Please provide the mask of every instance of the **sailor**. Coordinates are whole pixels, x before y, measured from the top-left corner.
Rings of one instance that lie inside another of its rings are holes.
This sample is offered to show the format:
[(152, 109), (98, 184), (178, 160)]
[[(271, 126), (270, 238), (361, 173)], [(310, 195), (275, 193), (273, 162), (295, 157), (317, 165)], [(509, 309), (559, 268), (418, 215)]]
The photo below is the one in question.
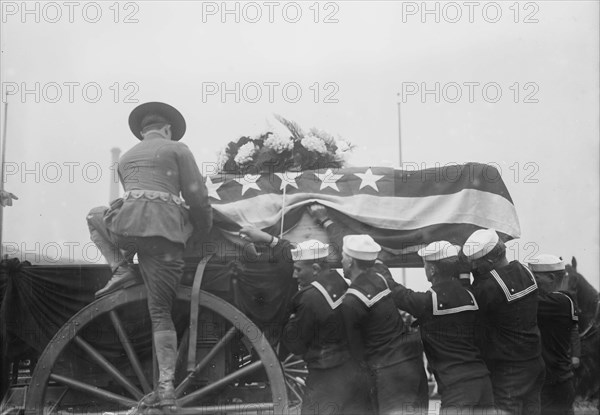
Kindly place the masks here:
[(578, 329), (578, 318), (574, 301), (566, 291), (558, 291), (565, 277), (565, 264), (558, 256), (543, 254), (532, 259), (529, 266), (537, 281), (539, 292), (538, 323), (542, 338), (542, 353), (546, 366), (546, 375), (541, 395), (542, 414), (566, 414), (571, 412), (575, 394), (573, 379), (574, 374), (571, 360), (573, 351), (571, 347), (572, 333)]
[(290, 351), (303, 357), (308, 369), (305, 392), (301, 414), (365, 414), (370, 412), (369, 394), (366, 386), (367, 378), (361, 374), (359, 364), (351, 357), (340, 307), (348, 287), (348, 282), (337, 272), (330, 268), (328, 260), (329, 246), (316, 240), (308, 240), (297, 245), (290, 253), (294, 262), (294, 278), (298, 281), (299, 291), (292, 300), (291, 315), (284, 328), (283, 343)]
[[(308, 374), (301, 412), (305, 415), (332, 413), (341, 414), (367, 414), (371, 412), (366, 379), (361, 375), (359, 365), (350, 357), (340, 306), (349, 283), (334, 270), (330, 268), (329, 245), (316, 240), (310, 240), (294, 245), (285, 239), (278, 238), (252, 226), (242, 227), (239, 232), (242, 239), (261, 246), (266, 245), (278, 250), (271, 257), (282, 263), (292, 262), (293, 266), (290, 270), (296, 283), (296, 292), (291, 299), (289, 317), (284, 326), (281, 339), (283, 344), (290, 352), (302, 356), (307, 365)], [(284, 264), (281, 264), (282, 273), (281, 278), (286, 279)]]
[(416, 333), (412, 333), (404, 323), (391, 295), (392, 276), (386, 266), (376, 261), (381, 248), (369, 235), (348, 235), (343, 238), (342, 257), (342, 265), (345, 277), (353, 281), (342, 303), (342, 309), (351, 352), (356, 359), (364, 361), (373, 379), (376, 391), (376, 402), (379, 414), (414, 413), (426, 413), (428, 409), (428, 386), (423, 361), (421, 343)]
[(459, 248), (447, 241), (436, 241), (419, 250), (418, 255), (423, 259), (426, 278), (433, 285), (428, 292), (415, 292), (399, 284), (391, 290), (397, 307), (408, 312), (418, 319), (422, 341), (427, 358), (436, 379), (441, 397), (440, 413), (462, 413), (465, 409), (469, 411), (477, 409), (483, 410), (493, 408), (493, 392), (488, 370), (475, 343), (474, 332), (478, 305), (472, 293), (462, 286), (458, 278), (460, 273)]
[(463, 251), (471, 264), (473, 279), (472, 289), (480, 310), (477, 339), (484, 359), (490, 371), (496, 408), (512, 414), (540, 414), (540, 395), (545, 373), (544, 363), (541, 354), (541, 345), (540, 332), (537, 325), (538, 295), (537, 284), (533, 275), (526, 267), (517, 261), (508, 261), (506, 257), (506, 247), (494, 229), (480, 229), (471, 234), (463, 246)]
[(104, 288), (96, 293), (97, 298), (122, 287), (136, 277), (128, 261), (133, 253), (137, 253), (141, 275), (148, 292), (148, 307), (152, 324), (153, 339), (159, 373), (157, 389), (143, 400), (143, 405), (167, 411), (176, 405), (173, 383), (177, 351), (177, 337), (171, 311), (177, 288), (184, 271), (183, 251), (185, 245), (194, 230), (201, 234), (207, 234), (212, 224), (212, 212), (203, 178), (191, 152), (186, 145), (179, 142), (185, 132), (186, 126), (184, 118), (178, 110), (168, 104), (157, 102), (149, 102), (136, 107), (129, 116), (129, 125), (133, 134), (141, 141), (120, 158), (118, 168), (119, 177), (125, 190), (124, 196), (112, 202), (110, 208), (95, 208), (87, 215), (91, 236), (114, 270), (113, 276)]

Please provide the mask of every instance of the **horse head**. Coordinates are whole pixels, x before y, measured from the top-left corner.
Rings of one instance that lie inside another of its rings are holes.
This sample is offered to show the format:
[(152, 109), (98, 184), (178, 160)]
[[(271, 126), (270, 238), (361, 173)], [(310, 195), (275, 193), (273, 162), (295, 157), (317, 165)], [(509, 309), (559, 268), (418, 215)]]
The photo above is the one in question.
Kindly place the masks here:
[(575, 374), (576, 395), (580, 396), (586, 399), (597, 396), (600, 386), (600, 321), (599, 310), (600, 298), (598, 292), (577, 270), (577, 262), (574, 256), (570, 264), (566, 264), (565, 268), (566, 274), (562, 285), (559, 289), (568, 291), (576, 299), (579, 318), (579, 328), (581, 344), (581, 363)]

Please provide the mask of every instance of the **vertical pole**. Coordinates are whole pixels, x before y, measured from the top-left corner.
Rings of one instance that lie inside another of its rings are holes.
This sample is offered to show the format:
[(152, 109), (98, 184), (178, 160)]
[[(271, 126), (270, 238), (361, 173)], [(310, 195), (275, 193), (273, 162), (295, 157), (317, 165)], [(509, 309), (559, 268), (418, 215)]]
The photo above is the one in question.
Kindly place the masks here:
[(281, 225), (279, 238), (281, 239), (283, 238), (284, 228), (284, 222), (286, 203), (286, 195), (287, 183), (284, 187), (282, 197), (282, 202), (281, 221)]
[[(402, 169), (402, 165), (403, 161), (402, 156), (402, 134), (401, 111), (401, 103), (400, 98), (397, 103), (398, 119), (398, 150), (399, 164), (399, 168)], [(401, 274), (401, 280), (403, 285), (406, 286), (406, 282), (407, 278), (406, 273), (406, 268), (403, 266)], [(398, 97), (401, 95), (397, 93)]]
[(401, 109), (401, 103), (400, 100), (397, 104), (398, 110), (397, 108), (398, 114), (398, 146), (399, 168), (402, 169), (403, 158), (402, 157), (402, 139), (401, 134), (402, 136)]
[[(4, 107), (3, 124), (2, 141), (1, 150), (0, 181), (0, 191), (4, 192), (4, 184), (5, 176), (4, 178), (5, 168), (6, 139), (7, 129), (7, 121), (8, 99), (8, 91), (5, 92)], [(2, 258), (3, 248), (3, 215), (4, 207), (0, 204), (0, 259)]]

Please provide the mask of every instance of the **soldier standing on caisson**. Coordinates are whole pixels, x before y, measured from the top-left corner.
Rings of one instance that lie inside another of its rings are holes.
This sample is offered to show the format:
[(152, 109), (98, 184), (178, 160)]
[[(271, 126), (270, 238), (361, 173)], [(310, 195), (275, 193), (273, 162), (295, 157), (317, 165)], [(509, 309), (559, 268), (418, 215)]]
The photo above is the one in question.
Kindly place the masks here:
[[(134, 252), (138, 255), (140, 271), (148, 292), (148, 304), (159, 375), (156, 390), (142, 400), (140, 407), (166, 412), (177, 412), (173, 382), (177, 353), (177, 336), (171, 313), (176, 291), (184, 271), (183, 253), (185, 245), (194, 230), (199, 234), (207, 234), (212, 224), (212, 212), (203, 178), (192, 153), (185, 144), (178, 142), (185, 133), (186, 123), (180, 112), (170, 105), (158, 102), (149, 102), (136, 107), (129, 116), (129, 125), (132, 133), (141, 141), (121, 157), (118, 168), (119, 177), (125, 190), (124, 196), (112, 202), (110, 209), (105, 207), (93, 208), (87, 218), (91, 238), (101, 251), (113, 269), (113, 275), (104, 288), (95, 293), (98, 298), (117, 290), (137, 278), (129, 262)], [(124, 256), (121, 250), (128, 251)]]
[(525, 266), (516, 261), (507, 262), (505, 245), (493, 229), (475, 231), (464, 244), (463, 251), (471, 263), (474, 280), (472, 289), (480, 309), (480, 317), (478, 341), (484, 359), (490, 371), (496, 408), (512, 414), (522, 414), (535, 415), (540, 413), (540, 394), (545, 375), (544, 362), (541, 355), (541, 340), (537, 322), (538, 303), (537, 286), (534, 276)]

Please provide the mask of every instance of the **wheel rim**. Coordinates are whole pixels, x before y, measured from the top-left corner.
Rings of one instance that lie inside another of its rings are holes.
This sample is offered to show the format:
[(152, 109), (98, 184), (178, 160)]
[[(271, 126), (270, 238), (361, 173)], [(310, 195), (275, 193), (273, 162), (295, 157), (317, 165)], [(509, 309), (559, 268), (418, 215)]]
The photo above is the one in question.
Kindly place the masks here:
[[(78, 312), (59, 330), (41, 355), (31, 380), (25, 404), (25, 414), (61, 413), (61, 402), (68, 391), (86, 394), (123, 410), (136, 406), (141, 397), (152, 390), (153, 379), (149, 379), (147, 364), (146, 371), (118, 314), (135, 305), (146, 304), (147, 292), (144, 286), (135, 286), (115, 293), (98, 300)], [(264, 335), (253, 322), (234, 306), (209, 293), (202, 291), (200, 295), (201, 311), (214, 313), (222, 320), (225, 334), (208, 347), (205, 353), (197, 356), (196, 367), (198, 374), (204, 373), (217, 354), (222, 354), (238, 338), (244, 338), (252, 347), (252, 355), (234, 362), (230, 372), (208, 384), (198, 386), (195, 382), (199, 376), (183, 375), (176, 384), (180, 413), (196, 413), (251, 411), (281, 414), (289, 410), (285, 378), (279, 360)], [(116, 342), (120, 344), (120, 354), (130, 363), (126, 374), (117, 367), (84, 338), (84, 329), (101, 318), (111, 322)], [(111, 380), (110, 387), (103, 388), (91, 383), (53, 371), (59, 360), (72, 350), (77, 350), (98, 366), (103, 375)], [(227, 403), (216, 403), (205, 400), (225, 389), (234, 391), (234, 395), (243, 388), (248, 388), (251, 395), (265, 395), (270, 394), (269, 400), (253, 402), (241, 401), (238, 397)], [(189, 304), (192, 289), (181, 286), (177, 293), (177, 301)], [(50, 398), (48, 385), (55, 383), (65, 389), (58, 398)], [(241, 385), (242, 380), (253, 376), (266, 377), (265, 381)], [(185, 351), (185, 340), (179, 339), (178, 362)], [(198, 341), (203, 342), (201, 333)], [(255, 393), (260, 388), (261, 394)]]

